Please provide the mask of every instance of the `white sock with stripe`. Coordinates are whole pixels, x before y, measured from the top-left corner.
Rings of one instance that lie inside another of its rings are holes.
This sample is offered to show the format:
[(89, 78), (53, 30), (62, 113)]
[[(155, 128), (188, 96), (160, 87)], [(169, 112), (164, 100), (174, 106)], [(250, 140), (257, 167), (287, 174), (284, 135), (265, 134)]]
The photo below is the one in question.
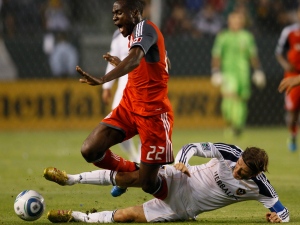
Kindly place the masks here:
[(76, 211), (73, 211), (72, 214), (73, 218), (78, 222), (95, 223), (113, 223), (114, 221), (112, 217), (113, 217), (114, 211), (106, 211), (91, 213), (88, 214)]
[(86, 172), (74, 175), (67, 174), (68, 178), (67, 184), (72, 185), (78, 183), (85, 184), (104, 185), (112, 185), (112, 183), (115, 183), (114, 179), (117, 172), (109, 170), (96, 170), (94, 171)]

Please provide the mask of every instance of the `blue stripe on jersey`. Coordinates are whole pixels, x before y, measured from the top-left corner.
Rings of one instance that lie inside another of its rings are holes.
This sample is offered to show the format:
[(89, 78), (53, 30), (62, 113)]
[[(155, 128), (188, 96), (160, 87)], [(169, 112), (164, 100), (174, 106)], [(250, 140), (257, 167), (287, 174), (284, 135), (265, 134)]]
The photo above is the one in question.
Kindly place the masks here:
[(230, 160), (234, 162), (238, 162), (237, 161), (241, 155), (242, 154), (242, 150), (236, 146), (234, 145), (230, 145), (223, 143), (214, 143), (214, 145), (217, 149), (222, 155), (225, 160)]
[(189, 144), (184, 146), (183, 145), (182, 151), (181, 158), (180, 156), (179, 162), (184, 163), (182, 164), (186, 164), (187, 160), (187, 153), (191, 150), (189, 149), (196, 148), (197, 148), (197, 146), (193, 144)]
[(251, 178), (257, 185), (259, 188), (259, 193), (265, 196), (273, 198), (279, 197), (278, 196), (275, 190), (267, 179), (265, 175), (262, 173), (261, 173), (254, 178)]

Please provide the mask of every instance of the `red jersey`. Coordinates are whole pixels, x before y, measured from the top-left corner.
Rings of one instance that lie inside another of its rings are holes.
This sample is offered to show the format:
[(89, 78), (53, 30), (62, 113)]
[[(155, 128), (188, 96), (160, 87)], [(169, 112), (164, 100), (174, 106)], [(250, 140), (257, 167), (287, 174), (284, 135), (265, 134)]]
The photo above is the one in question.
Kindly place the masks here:
[(300, 71), (300, 24), (293, 24), (284, 28), (279, 39), (276, 50), (276, 53), (282, 55), (286, 53), (286, 57), (290, 64), (293, 65), (296, 71), (294, 72), (299, 73)]
[(163, 35), (155, 24), (148, 20), (144, 20), (136, 25), (130, 37), (129, 48), (138, 47), (142, 48), (145, 54), (137, 68), (136, 68), (128, 74), (128, 81), (123, 93), (123, 97), (120, 104), (131, 112), (144, 116), (148, 116), (160, 114), (167, 112), (172, 111), (171, 105), (167, 95), (168, 91), (167, 85), (169, 77), (168, 70), (166, 53)]

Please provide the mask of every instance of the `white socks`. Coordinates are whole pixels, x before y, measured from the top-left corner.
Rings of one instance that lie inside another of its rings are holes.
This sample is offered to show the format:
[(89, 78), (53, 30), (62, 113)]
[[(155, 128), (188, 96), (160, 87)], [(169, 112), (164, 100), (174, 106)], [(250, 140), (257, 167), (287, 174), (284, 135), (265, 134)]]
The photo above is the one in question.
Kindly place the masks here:
[(107, 211), (91, 213), (87, 215), (88, 214), (80, 212), (76, 211), (73, 211), (72, 214), (73, 218), (78, 222), (95, 223), (112, 223), (114, 222), (112, 217), (114, 212), (115, 211)]
[(109, 170), (96, 170), (94, 171), (81, 173), (75, 175), (67, 174), (68, 178), (67, 182), (65, 182), (69, 185), (73, 185), (79, 183), (85, 184), (104, 185), (113, 185), (111, 184), (115, 183), (115, 177), (117, 172)]

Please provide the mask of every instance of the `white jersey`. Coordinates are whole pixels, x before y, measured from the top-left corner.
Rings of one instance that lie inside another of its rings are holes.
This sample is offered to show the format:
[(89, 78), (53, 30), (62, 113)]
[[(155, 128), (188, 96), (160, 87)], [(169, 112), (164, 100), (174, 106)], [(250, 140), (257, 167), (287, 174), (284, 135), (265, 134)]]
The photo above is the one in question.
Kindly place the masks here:
[[(118, 31), (120, 30), (116, 30), (113, 35), (113, 36), (110, 49), (110, 53), (112, 56), (116, 56), (120, 58), (120, 60), (123, 60), (126, 56), (127, 58), (129, 50), (128, 45), (128, 38), (123, 37), (123, 35)], [(112, 109), (114, 109), (119, 103), (123, 95), (123, 91), (127, 83), (128, 79), (128, 75), (127, 74), (117, 79), (118, 80), (118, 84), (117, 89), (115, 93), (114, 98), (112, 105)], [(105, 83), (102, 85), (103, 89), (111, 89), (113, 85), (115, 80), (112, 80), (112, 81)], [(108, 64), (106, 69), (106, 73), (110, 72), (115, 67), (109, 63)]]
[[(235, 203), (248, 200), (256, 200), (260, 202), (271, 211), (276, 211), (284, 223), (289, 221), (289, 211), (280, 202), (277, 194), (263, 172), (256, 177), (246, 180), (236, 180), (233, 176), (232, 172), (243, 151), (237, 146), (220, 143), (208, 143), (195, 143), (189, 144), (183, 147), (176, 156), (175, 163), (182, 162), (188, 167), (191, 177), (189, 177), (177, 170), (172, 166), (165, 166), (165, 170), (160, 172), (167, 180), (169, 190), (168, 197), (163, 201), (156, 199), (150, 201), (144, 204), (144, 210), (148, 222), (163, 221), (186, 220), (190, 218), (194, 218), (201, 213), (213, 210)], [(212, 158), (208, 163), (195, 166), (188, 165), (188, 161), (193, 156), (198, 156), (208, 158)]]

